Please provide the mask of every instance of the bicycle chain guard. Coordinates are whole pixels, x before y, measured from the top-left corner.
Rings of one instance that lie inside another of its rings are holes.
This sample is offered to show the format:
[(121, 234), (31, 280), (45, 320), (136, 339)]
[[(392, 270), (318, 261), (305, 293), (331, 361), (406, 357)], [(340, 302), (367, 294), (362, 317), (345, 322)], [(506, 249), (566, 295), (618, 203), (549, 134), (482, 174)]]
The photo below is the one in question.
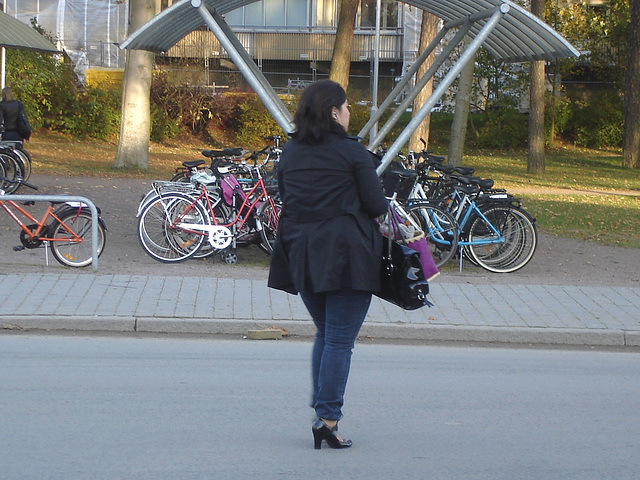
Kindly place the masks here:
[(209, 226), (207, 230), (209, 234), (208, 237), (209, 242), (215, 249), (222, 250), (226, 248), (231, 245), (233, 237), (232, 233), (227, 227), (216, 225), (218, 226)]
[[(23, 246), (28, 249), (33, 249), (37, 248), (41, 246), (43, 242), (39, 237), (30, 238), (24, 231), (20, 231), (20, 240)], [(45, 225), (42, 230), (40, 234), (41, 237), (49, 237), (49, 226)], [(39, 226), (35, 224), (31, 224), (26, 227), (32, 232), (36, 231)]]

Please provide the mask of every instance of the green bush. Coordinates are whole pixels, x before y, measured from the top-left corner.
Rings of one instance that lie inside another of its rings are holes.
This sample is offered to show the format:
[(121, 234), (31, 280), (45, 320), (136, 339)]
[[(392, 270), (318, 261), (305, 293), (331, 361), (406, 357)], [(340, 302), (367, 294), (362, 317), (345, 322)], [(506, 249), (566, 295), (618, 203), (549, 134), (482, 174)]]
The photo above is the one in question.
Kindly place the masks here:
[(587, 100), (574, 101), (572, 105), (572, 115), (566, 130), (566, 137), (577, 145), (594, 148), (611, 147), (617, 147), (621, 145), (624, 122), (624, 108), (621, 100), (617, 92), (612, 90), (593, 93)]
[(515, 148), (520, 147), (526, 144), (528, 137), (528, 116), (520, 113), (516, 109), (505, 108), (489, 110), (481, 114), (472, 114), (472, 123), (474, 128), (467, 131), (467, 143), (472, 145), (477, 148)]
[(6, 84), (11, 87), (15, 97), (23, 103), (31, 124), (35, 128), (43, 126), (55, 129), (63, 128), (68, 122), (78, 95), (75, 76), (70, 65), (59, 61), (48, 55), (22, 50), (8, 49), (6, 55)]
[(185, 127), (181, 124), (180, 120), (172, 117), (156, 103), (150, 103), (151, 126), (150, 139), (157, 142), (162, 142), (168, 139), (176, 137)]
[(259, 149), (264, 147), (264, 137), (272, 135), (279, 135), (284, 136), (285, 134), (270, 114), (256, 95), (247, 95), (242, 103), (237, 104), (239, 113), (237, 119), (236, 139), (243, 148), (250, 149)]
[(370, 113), (371, 107), (364, 105), (352, 104), (350, 107), (350, 118), (349, 133), (356, 135), (364, 126), (370, 118)]
[(572, 116), (572, 104), (570, 99), (565, 96), (557, 97), (553, 98), (552, 94), (547, 93), (545, 100), (545, 132), (546, 138), (551, 138), (552, 119), (554, 124), (554, 137), (561, 135), (565, 132)]
[(114, 89), (88, 88), (85, 92), (78, 95), (74, 104), (73, 113), (69, 116), (69, 120), (64, 131), (81, 137), (86, 136), (105, 140), (119, 132), (120, 121), (121, 117), (121, 93)]

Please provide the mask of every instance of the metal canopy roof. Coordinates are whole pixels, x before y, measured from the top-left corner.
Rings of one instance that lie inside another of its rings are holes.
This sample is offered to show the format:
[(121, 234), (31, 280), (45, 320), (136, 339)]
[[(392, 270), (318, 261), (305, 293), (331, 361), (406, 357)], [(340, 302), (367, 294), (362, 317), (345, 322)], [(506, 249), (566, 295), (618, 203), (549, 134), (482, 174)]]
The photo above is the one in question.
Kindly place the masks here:
[(53, 44), (35, 30), (20, 21), (5, 13), (0, 11), (0, 46), (8, 48), (23, 49), (48, 53), (59, 53)]
[[(492, 33), (487, 38), (484, 45), (495, 58), (507, 62), (539, 60), (547, 60), (578, 55), (578, 51), (561, 36), (546, 24), (519, 6), (507, 0), (406, 0), (406, 3), (431, 13), (444, 20), (449, 29), (456, 23), (462, 23), (471, 17), (471, 21), (487, 18), (494, 10), (508, 4), (508, 10)], [(159, 14), (125, 41), (121, 47), (159, 52), (167, 51), (188, 33), (206, 25), (197, 8), (201, 2), (210, 10), (214, 9), (221, 15), (246, 5), (256, 2), (258, 0), (182, 0)], [(473, 37), (478, 34), (482, 26), (482, 21), (476, 21), (468, 32)]]
[[(382, 103), (359, 133), (362, 138), (370, 134), (369, 150), (375, 151), (423, 87), (452, 54), (457, 45), (463, 47), (462, 52), (448, 72), (440, 81), (430, 97), (413, 115), (411, 120), (386, 151), (378, 168), (378, 175), (382, 173), (409, 139), (412, 134), (451, 85), (466, 63), (470, 61), (482, 45), (496, 58), (505, 62), (548, 60), (579, 55), (578, 51), (561, 36), (538, 18), (508, 0), (406, 0), (407, 3), (442, 18), (445, 24), (429, 46), (424, 50)], [(281, 128), (286, 132), (294, 131), (291, 114), (223, 18), (224, 14), (258, 0), (182, 0), (159, 14), (125, 40), (120, 48), (165, 52), (191, 31), (207, 25)], [(409, 87), (409, 81), (417, 72), (419, 67), (450, 30), (458, 30), (447, 43), (432, 65), (413, 87)], [(377, 132), (377, 124), (385, 110), (391, 107), (403, 88), (408, 88), (408, 92), (382, 128)], [(471, 40), (465, 43), (466, 36)]]

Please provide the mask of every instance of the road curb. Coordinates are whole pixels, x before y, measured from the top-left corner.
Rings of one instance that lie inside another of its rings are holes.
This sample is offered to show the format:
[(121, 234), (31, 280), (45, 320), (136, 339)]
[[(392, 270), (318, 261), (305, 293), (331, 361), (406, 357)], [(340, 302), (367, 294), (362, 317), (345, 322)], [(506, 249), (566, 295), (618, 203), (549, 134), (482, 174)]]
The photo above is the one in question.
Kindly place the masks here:
[[(185, 319), (167, 318), (94, 316), (0, 316), (0, 330), (24, 330), (129, 333), (139, 332), (150, 333), (215, 335), (220, 334), (245, 336), (249, 330), (268, 328), (284, 328), (291, 336), (312, 338), (315, 334), (315, 328), (311, 321), (296, 321), (241, 319), (203, 319), (191, 318)], [(365, 322), (360, 333), (360, 337), (384, 340), (413, 341), (472, 342), (518, 344), (562, 345), (573, 346), (640, 346), (640, 331), (601, 329), (586, 330), (582, 329), (524, 328), (510, 327), (478, 327), (404, 324), (389, 324)]]

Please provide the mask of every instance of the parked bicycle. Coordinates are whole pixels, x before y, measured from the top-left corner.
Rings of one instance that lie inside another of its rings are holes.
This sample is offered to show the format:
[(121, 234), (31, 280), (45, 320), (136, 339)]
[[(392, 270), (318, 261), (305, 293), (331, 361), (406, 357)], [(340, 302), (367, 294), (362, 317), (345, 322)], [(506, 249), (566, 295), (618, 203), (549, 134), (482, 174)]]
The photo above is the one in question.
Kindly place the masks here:
[[(1, 200), (6, 191), (0, 189), (0, 207), (21, 227), (20, 240), (22, 244), (13, 250), (33, 249), (48, 245), (54, 258), (62, 265), (73, 267), (85, 267), (92, 263), (93, 257), (93, 233), (92, 229), (93, 221), (91, 213), (87, 205), (80, 202), (50, 202), (42, 218), (38, 220), (14, 200)], [(99, 217), (97, 229), (98, 257), (104, 250), (106, 239), (106, 226), (103, 220)], [(23, 186), (36, 190), (37, 186), (28, 183), (19, 177), (15, 180), (0, 176), (0, 181), (4, 184)], [(24, 206), (33, 205), (35, 202), (26, 202)], [(18, 215), (27, 220), (26, 224)]]
[[(423, 150), (417, 154), (411, 151), (403, 161), (408, 163), (413, 169), (398, 169), (385, 173), (385, 182), (401, 182), (404, 186), (399, 189), (407, 206), (407, 211), (420, 221), (421, 227), (425, 232), (432, 232), (429, 241), (435, 261), (440, 268), (458, 254), (461, 269), (463, 257), (492, 272), (505, 273), (516, 271), (526, 265), (532, 258), (537, 245), (537, 231), (534, 219), (522, 208), (519, 200), (502, 189), (495, 189), (493, 180), (471, 176), (474, 172), (473, 167), (455, 167), (442, 164), (444, 157), (435, 156)], [(457, 240), (452, 232), (452, 224), (457, 232)]]
[[(182, 167), (177, 168), (175, 174), (170, 180), (174, 182), (188, 182), (191, 176), (203, 171), (212, 170), (214, 163), (220, 163), (219, 158), (224, 161), (236, 163), (241, 165), (251, 161), (255, 165), (258, 158), (264, 157), (261, 163), (261, 175), (271, 195), (277, 194), (277, 185), (275, 174), (282, 149), (282, 137), (278, 135), (263, 137), (273, 144), (265, 146), (262, 150), (246, 155), (248, 152), (240, 148), (228, 148), (221, 150), (203, 150), (202, 153), (205, 157), (211, 158), (209, 167), (204, 160), (193, 160), (182, 162)], [(254, 170), (246, 170), (247, 175), (237, 172), (236, 177), (245, 189), (250, 189), (257, 178), (253, 174)]]
[[(256, 163), (252, 166), (224, 163), (221, 157), (213, 157), (212, 168), (190, 176), (191, 187), (178, 187), (161, 182), (154, 182), (154, 193), (150, 192), (142, 202), (139, 210), (138, 235), (143, 248), (151, 257), (164, 262), (178, 262), (197, 256), (203, 247), (207, 255), (218, 253), (226, 263), (237, 263), (236, 247), (241, 244), (255, 243), (268, 254), (272, 251), (280, 213), (280, 205), (268, 192), (262, 173), (263, 165)], [(257, 179), (252, 187), (245, 192), (235, 174), (248, 174)]]

